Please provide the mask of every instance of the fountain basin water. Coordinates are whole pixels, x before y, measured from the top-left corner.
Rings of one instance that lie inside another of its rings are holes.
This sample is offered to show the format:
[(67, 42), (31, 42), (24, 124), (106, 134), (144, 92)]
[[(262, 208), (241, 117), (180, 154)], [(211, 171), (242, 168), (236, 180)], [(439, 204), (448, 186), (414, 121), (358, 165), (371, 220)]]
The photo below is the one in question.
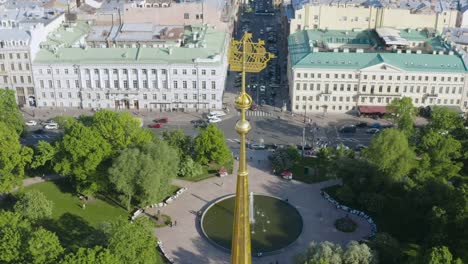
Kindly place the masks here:
[[(251, 226), (252, 255), (272, 253), (286, 247), (294, 242), (302, 232), (303, 224), (302, 218), (296, 208), (287, 202), (277, 198), (269, 196), (255, 194), (254, 199), (253, 210), (255, 214), (255, 221)], [(212, 242), (216, 245), (226, 250), (230, 250), (231, 245), (234, 205), (235, 202), (234, 195), (218, 200), (206, 209), (202, 216), (201, 225), (204, 235)]]

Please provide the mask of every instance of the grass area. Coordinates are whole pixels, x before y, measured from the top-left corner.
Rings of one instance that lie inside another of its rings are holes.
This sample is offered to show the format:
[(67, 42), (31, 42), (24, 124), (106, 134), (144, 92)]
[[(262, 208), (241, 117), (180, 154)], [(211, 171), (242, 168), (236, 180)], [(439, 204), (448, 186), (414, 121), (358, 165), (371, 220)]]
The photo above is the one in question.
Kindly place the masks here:
[(82, 203), (66, 180), (58, 180), (60, 181), (47, 182), (35, 184), (25, 188), (24, 191), (33, 190), (39, 190), (50, 200), (54, 202), (53, 215), (53, 220), (59, 220), (64, 214), (71, 214), (83, 219), (91, 225), (95, 227), (98, 223), (111, 220), (121, 216), (127, 218), (129, 214), (124, 209), (117, 207), (97, 198), (95, 200), (87, 202), (84, 210), (82, 206)]
[[(299, 212), (287, 202), (272, 197), (260, 195), (254, 195), (254, 201), (255, 223), (251, 225), (252, 254), (261, 252), (265, 253), (275, 251), (285, 247), (295, 241), (302, 232), (303, 222)], [(218, 245), (226, 249), (230, 249), (232, 237), (233, 213), (235, 204), (234, 197), (230, 197), (217, 203), (208, 210), (204, 216), (202, 225), (208, 237)]]
[(309, 157), (304, 157), (306, 158), (302, 159), (293, 166), (292, 171), (293, 175), (293, 179), (296, 180), (306, 183), (311, 184), (331, 179), (326, 174), (322, 174), (317, 171), (316, 168), (318, 164), (318, 162), (317, 158)]

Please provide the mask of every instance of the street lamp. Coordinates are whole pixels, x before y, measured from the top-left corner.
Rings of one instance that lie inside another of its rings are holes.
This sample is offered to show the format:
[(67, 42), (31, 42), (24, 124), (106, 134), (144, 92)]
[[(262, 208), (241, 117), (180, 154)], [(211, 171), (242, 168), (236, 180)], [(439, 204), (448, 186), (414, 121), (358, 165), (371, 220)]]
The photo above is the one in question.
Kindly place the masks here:
[(304, 119), (304, 123), (306, 123), (307, 115), (307, 105), (308, 107), (307, 102), (310, 101), (311, 101), (311, 97), (307, 97), (306, 101), (305, 102), (305, 108)]

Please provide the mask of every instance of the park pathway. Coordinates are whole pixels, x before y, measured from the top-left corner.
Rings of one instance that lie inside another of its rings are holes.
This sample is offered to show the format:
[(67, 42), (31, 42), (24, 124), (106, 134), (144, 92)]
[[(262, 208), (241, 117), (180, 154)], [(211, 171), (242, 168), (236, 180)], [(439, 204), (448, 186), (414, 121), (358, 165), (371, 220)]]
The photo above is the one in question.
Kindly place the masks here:
[[(359, 240), (371, 233), (371, 227), (364, 219), (350, 215), (358, 224), (357, 230), (352, 233), (344, 233), (337, 231), (334, 227), (334, 222), (337, 218), (346, 216), (345, 211), (338, 210), (320, 195), (321, 188), (335, 184), (337, 182), (327, 182), (311, 185), (293, 181), (285, 181), (268, 173), (265, 168), (258, 168), (249, 166), (249, 187), (254, 193), (265, 194), (289, 200), (290, 203), (296, 207), (303, 217), (304, 226), (303, 231), (298, 240), (289, 247), (275, 255), (258, 258), (253, 257), (253, 263), (260, 264), (278, 263), (283, 264), (292, 263), (292, 258), (299, 253), (303, 252), (311, 241), (329, 241), (344, 245), (351, 240)], [(160, 209), (161, 213), (169, 215), (177, 222), (177, 226), (172, 227), (157, 228), (155, 232), (169, 256), (174, 259), (175, 263), (190, 264), (220, 264), (229, 263), (229, 254), (213, 246), (204, 238), (200, 229), (196, 212), (204, 209), (212, 202), (225, 195), (233, 194), (235, 190), (236, 178), (232, 174), (224, 178), (212, 178), (196, 183), (178, 180), (174, 181), (176, 185), (189, 188), (178, 199), (166, 207)]]

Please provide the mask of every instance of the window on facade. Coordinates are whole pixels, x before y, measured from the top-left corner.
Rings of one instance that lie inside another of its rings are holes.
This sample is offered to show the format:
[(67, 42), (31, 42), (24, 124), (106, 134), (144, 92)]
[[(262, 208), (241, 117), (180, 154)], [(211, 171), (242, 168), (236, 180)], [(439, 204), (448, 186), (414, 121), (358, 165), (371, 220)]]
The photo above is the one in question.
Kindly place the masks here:
[(128, 89), (129, 88), (128, 81), (126, 80), (124, 80), (123, 83), (125, 89)]
[(206, 89), (206, 81), (202, 81), (202, 89)]
[(138, 81), (137, 80), (133, 80), (133, 88), (138, 88)]
[(303, 90), (307, 90), (307, 84), (305, 83), (303, 83)]
[(107, 80), (105, 82), (105, 88), (110, 88), (110, 82), (111, 81)]
[(186, 75), (187, 74), (187, 70), (185, 69), (183, 69), (182, 72), (183, 75)]
[(147, 80), (143, 80), (143, 88), (148, 89), (148, 81)]
[(192, 75), (196, 75), (196, 71), (197, 73), (196, 69), (192, 69)]
[(156, 75), (156, 69), (151, 69), (151, 74)]
[(216, 82), (214, 81), (211, 82), (211, 87), (212, 89), (216, 89)]
[(153, 94), (153, 100), (157, 100), (157, 94)]
[(97, 80), (95, 82), (96, 86), (95, 84), (96, 88), (101, 88), (100, 82), (101, 81)]
[(202, 69), (202, 75), (206, 75), (206, 70), (204, 69)]
[(119, 88), (119, 81), (118, 80), (114, 80), (114, 88)]
[(211, 70), (211, 75), (216, 75), (216, 70)]
[(184, 13), (184, 19), (189, 19), (189, 13)]
[(173, 88), (176, 89), (178, 88), (178, 82), (177, 81), (173, 81)]
[(183, 81), (183, 89), (187, 89), (187, 81)]
[(152, 83), (152, 88), (157, 88), (157, 80), (153, 80)]
[(143, 75), (146, 75), (147, 74), (147, 70), (145, 69), (143, 69), (142, 72)]
[(137, 69), (132, 69), (132, 73), (136, 75), (137, 75), (138, 71)]
[(212, 94), (211, 97), (212, 100), (216, 100), (216, 94)]
[(205, 100), (206, 100), (206, 94), (202, 94), (202, 99)]
[(168, 88), (168, 84), (167, 80), (163, 80), (162, 82), (162, 86), (165, 90), (166, 89)]

